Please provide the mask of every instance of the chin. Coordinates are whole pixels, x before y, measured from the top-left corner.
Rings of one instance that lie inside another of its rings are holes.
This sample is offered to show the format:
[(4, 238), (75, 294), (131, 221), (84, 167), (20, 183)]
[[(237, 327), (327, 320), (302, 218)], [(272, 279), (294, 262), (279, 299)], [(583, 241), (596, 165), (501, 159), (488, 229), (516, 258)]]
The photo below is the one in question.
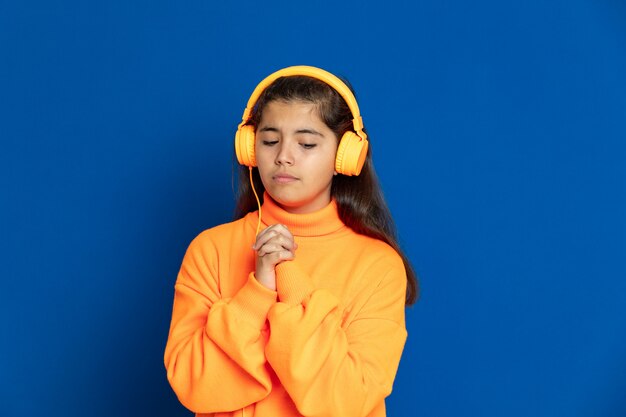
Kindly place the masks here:
[(292, 208), (296, 208), (299, 206), (304, 204), (301, 199), (297, 198), (296, 196), (290, 195), (292, 193), (282, 192), (277, 192), (274, 190), (266, 190), (270, 197), (277, 203), (281, 206)]

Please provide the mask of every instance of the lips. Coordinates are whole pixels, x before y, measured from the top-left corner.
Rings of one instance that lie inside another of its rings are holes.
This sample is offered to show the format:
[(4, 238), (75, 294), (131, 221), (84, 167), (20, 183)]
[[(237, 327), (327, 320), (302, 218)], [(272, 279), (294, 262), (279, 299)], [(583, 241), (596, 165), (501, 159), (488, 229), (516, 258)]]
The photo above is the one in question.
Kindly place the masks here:
[(277, 174), (272, 177), (275, 182), (284, 184), (293, 182), (298, 180), (298, 178), (289, 174), (284, 173), (281, 173)]

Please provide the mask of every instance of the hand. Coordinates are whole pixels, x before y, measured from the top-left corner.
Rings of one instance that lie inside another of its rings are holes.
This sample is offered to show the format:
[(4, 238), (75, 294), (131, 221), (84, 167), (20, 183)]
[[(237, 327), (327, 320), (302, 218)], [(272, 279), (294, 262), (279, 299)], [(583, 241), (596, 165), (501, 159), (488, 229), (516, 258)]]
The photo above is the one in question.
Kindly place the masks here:
[(257, 251), (256, 264), (256, 277), (259, 282), (267, 288), (274, 291), (276, 290), (275, 266), (280, 263), (287, 260), (293, 260), (295, 257), (295, 250), (298, 248), (293, 236), (286, 226), (279, 224), (275, 224), (266, 228), (258, 235), (255, 243), (252, 248)]

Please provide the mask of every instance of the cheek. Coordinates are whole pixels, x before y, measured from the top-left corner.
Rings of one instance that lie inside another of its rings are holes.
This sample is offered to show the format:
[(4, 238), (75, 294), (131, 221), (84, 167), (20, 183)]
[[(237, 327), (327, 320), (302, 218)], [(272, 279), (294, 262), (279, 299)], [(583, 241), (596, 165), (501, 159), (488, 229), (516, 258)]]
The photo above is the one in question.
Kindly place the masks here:
[(255, 157), (257, 166), (261, 172), (274, 160), (267, 148), (260, 146), (255, 146)]
[(335, 162), (336, 154), (331, 152), (331, 153), (327, 154), (322, 157), (320, 157), (316, 163), (319, 178), (323, 178), (326, 180), (330, 180), (334, 176), (335, 170)]
[(329, 163), (333, 170), (334, 170), (336, 159), (337, 147), (334, 147), (330, 153), (329, 158)]

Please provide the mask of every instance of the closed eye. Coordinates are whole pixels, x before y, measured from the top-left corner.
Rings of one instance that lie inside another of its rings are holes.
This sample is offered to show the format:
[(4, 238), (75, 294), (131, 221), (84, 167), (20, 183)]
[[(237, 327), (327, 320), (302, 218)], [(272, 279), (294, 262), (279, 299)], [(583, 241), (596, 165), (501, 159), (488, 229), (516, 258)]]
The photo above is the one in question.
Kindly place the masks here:
[(317, 146), (317, 144), (313, 144), (303, 143), (300, 145), (305, 149), (311, 149)]
[(278, 140), (262, 140), (262, 144), (266, 146), (272, 146), (278, 143)]

